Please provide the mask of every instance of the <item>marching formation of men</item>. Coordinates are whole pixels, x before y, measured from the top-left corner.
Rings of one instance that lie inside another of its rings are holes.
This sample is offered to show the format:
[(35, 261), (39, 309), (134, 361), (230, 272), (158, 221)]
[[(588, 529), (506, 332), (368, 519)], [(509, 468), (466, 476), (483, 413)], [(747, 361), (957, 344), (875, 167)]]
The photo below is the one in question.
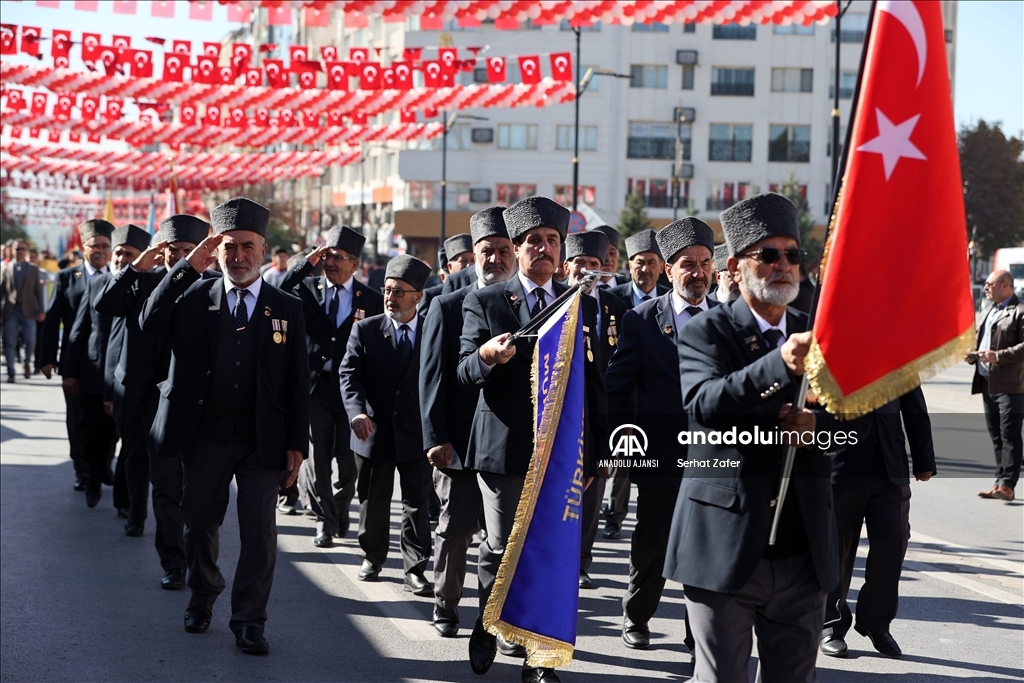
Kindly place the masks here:
[[(862, 419), (863, 445), (830, 453), (813, 446), (796, 449), (793, 489), (781, 511), (777, 542), (769, 543), (785, 445), (681, 444), (676, 434), (738, 429), (805, 433), (829, 428), (825, 413), (795, 395), (811, 340), (806, 315), (794, 309), (803, 261), (796, 207), (772, 192), (743, 201), (721, 214), (725, 243), (716, 245), (713, 228), (692, 216), (622, 240), (630, 277), (617, 280), (620, 234), (608, 225), (568, 235), (569, 211), (544, 196), (478, 212), (470, 220), (470, 232), (444, 241), (441, 268), (444, 284), (427, 288), (433, 267), (407, 254), (392, 258), (378, 275), (379, 290), (355, 279), (366, 238), (348, 226), (330, 229), (323, 245), (288, 266), (281, 256), (262, 278), (270, 211), (246, 198), (234, 198), (212, 210), (210, 223), (182, 214), (165, 219), (156, 235), (94, 219), (80, 226), (86, 262), (60, 272), (41, 330), (43, 372), (62, 376), (76, 488), (94, 508), (109, 483), (129, 537), (144, 534), (150, 484), (163, 589), (190, 589), (183, 627), (192, 634), (206, 631), (225, 581), (219, 565), (219, 532), (235, 480), (241, 548), (232, 584), (230, 627), (243, 653), (268, 653), (264, 629), (276, 562), (278, 495), (297, 482), (298, 496), (316, 523), (313, 545), (326, 549), (348, 534), (352, 498), (358, 498), (359, 581), (378, 581), (391, 547), (390, 508), (397, 473), (402, 514), (398, 541), (406, 591), (433, 599), (432, 623), (440, 638), (471, 628), (467, 654), (474, 673), (486, 674), (497, 653), (524, 658), (525, 649), (486, 631), (483, 616), (508, 544), (534, 447), (531, 371), (535, 338), (515, 334), (575, 284), (586, 285), (580, 303), (586, 357), (583, 449), (585, 461), (579, 588), (591, 588), (592, 549), (602, 518), (605, 538), (618, 538), (636, 484), (636, 524), (630, 540), (628, 584), (622, 601), (621, 639), (627, 648), (645, 650), (667, 578), (684, 585), (687, 617), (679, 632), (694, 658), (694, 681), (746, 681), (753, 636), (756, 632), (762, 681), (813, 681), (817, 653), (845, 657), (851, 625), (885, 655), (901, 655), (888, 627), (896, 615), (897, 585), (909, 534), (909, 474), (903, 415), (916, 478), (925, 482), (936, 470), (926, 406), (920, 389)], [(605, 467), (622, 426), (642, 432), (655, 468)], [(872, 556), (854, 616), (846, 602), (861, 524), (867, 517)], [(19, 287), (34, 276), (16, 265), (2, 282), (12, 284), (22, 326), (42, 317), (38, 293)], [(1011, 357), (997, 327), (978, 364), (998, 415), (1002, 376), (985, 364)], [(1019, 440), (1004, 447), (1000, 478), (990, 495), (1011, 498), (1020, 465)], [(462, 604), (468, 552), (478, 533), (478, 601), (472, 620)], [(677, 467), (677, 461), (716, 459), (737, 463), (722, 475)], [(522, 681), (550, 683), (560, 679), (551, 668), (523, 666)], [(436, 529), (431, 530), (430, 505), (439, 506)], [(110, 469), (117, 439), (121, 444), (115, 472)]]

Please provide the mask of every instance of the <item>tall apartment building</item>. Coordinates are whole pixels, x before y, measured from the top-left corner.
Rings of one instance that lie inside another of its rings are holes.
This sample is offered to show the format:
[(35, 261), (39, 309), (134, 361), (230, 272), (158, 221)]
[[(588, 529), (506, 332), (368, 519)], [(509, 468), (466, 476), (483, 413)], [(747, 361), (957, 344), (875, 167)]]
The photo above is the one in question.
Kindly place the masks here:
[[(840, 107), (843, 138), (871, 3), (855, 0), (842, 19), (839, 37), (834, 26), (710, 25), (593, 26), (581, 32), (581, 66), (611, 71), (626, 77), (595, 76), (580, 100), (579, 202), (592, 210), (584, 214), (614, 224), (630, 192), (642, 194), (654, 226), (666, 225), (672, 218), (672, 180), (677, 135), (682, 141), (680, 215), (694, 214), (717, 228), (719, 211), (747, 196), (772, 189), (793, 177), (805, 194), (816, 222), (824, 226), (829, 214), (835, 39), (840, 41)], [(543, 107), (475, 109), (462, 112), (487, 119), (457, 121), (448, 135), (446, 233), (468, 231), (468, 216), (493, 204), (510, 204), (530, 194), (547, 195), (568, 206), (572, 202), (573, 103)], [(361, 206), (370, 242), (381, 252), (398, 247), (433, 263), (440, 224), (442, 157), (439, 139), (425, 143), (365, 145), (363, 163), (332, 171), (321, 184), (309, 183), (309, 216), (321, 207), (338, 221), (359, 227)], [(417, 18), (390, 24), (371, 16), (366, 28), (345, 28), (339, 15), (325, 28), (297, 28), (298, 39), (313, 46), (333, 43), (344, 55), (351, 46), (379, 47), (382, 61), (400, 57), (404, 47), (425, 47), (424, 58), (439, 44), (486, 49), (486, 56), (508, 56), (508, 80), (519, 81), (514, 56), (575, 51), (576, 35), (567, 25), (528, 26), (516, 31), (496, 30), (489, 24), (463, 30), (451, 21), (443, 31), (419, 31)], [(944, 1), (943, 8), (951, 83), (954, 72), (956, 1)], [(477, 70), (460, 74), (460, 83), (487, 82), (482, 59)], [(390, 123), (394, 113), (370, 122)], [(687, 121), (675, 124), (681, 112)]]

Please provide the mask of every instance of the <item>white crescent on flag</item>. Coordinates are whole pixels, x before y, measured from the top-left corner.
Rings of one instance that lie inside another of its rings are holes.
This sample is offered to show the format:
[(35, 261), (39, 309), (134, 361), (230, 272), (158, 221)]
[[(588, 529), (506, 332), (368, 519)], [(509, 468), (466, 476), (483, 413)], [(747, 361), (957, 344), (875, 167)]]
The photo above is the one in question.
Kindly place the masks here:
[(916, 85), (919, 86), (924, 73), (927, 60), (927, 39), (922, 19), (914, 3), (908, 0), (884, 0), (878, 4), (878, 11), (887, 13), (901, 23), (907, 30), (914, 44), (917, 55), (918, 65), (918, 73)]

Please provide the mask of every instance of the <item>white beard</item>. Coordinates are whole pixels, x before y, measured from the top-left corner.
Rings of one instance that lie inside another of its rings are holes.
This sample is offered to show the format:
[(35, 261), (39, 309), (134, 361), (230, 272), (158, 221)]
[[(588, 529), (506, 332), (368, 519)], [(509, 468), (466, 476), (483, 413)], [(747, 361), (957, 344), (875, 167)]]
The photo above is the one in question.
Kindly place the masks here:
[(799, 284), (789, 279), (791, 277), (777, 272), (772, 275), (772, 279), (762, 279), (757, 277), (752, 268), (748, 266), (745, 260), (741, 260), (739, 265), (743, 284), (755, 299), (763, 303), (775, 306), (786, 306), (796, 298), (799, 292)]

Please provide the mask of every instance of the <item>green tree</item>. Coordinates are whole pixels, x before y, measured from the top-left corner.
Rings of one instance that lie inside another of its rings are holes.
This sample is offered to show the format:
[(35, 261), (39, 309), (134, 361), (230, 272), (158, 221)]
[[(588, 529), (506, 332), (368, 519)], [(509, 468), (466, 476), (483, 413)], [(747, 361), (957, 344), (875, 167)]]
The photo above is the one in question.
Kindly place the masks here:
[(982, 257), (989, 257), (999, 248), (1017, 246), (1024, 242), (1024, 163), (1022, 157), (1024, 142), (1021, 138), (1006, 138), (999, 123), (991, 125), (980, 119), (975, 126), (963, 126), (959, 133), (959, 146), (961, 169), (963, 179), (968, 238), (972, 237)]
[(625, 205), (620, 214), (616, 227), (624, 239), (625, 238), (644, 230), (653, 228), (646, 212), (644, 196), (634, 191), (628, 198)]
[(807, 201), (800, 191), (799, 185), (792, 172), (789, 177), (781, 186), (780, 193), (794, 203), (798, 209), (798, 217), (801, 242), (801, 246), (807, 253), (807, 259), (808, 271), (813, 271), (812, 266), (820, 261), (823, 245), (813, 234), (815, 223)]
[(6, 207), (10, 206), (6, 190), (0, 196), (0, 231), (0, 244), (5, 244), (8, 240), (15, 239), (19, 239), (28, 240), (28, 235), (25, 229), (24, 224), (23, 216), (18, 216), (8, 211)]

